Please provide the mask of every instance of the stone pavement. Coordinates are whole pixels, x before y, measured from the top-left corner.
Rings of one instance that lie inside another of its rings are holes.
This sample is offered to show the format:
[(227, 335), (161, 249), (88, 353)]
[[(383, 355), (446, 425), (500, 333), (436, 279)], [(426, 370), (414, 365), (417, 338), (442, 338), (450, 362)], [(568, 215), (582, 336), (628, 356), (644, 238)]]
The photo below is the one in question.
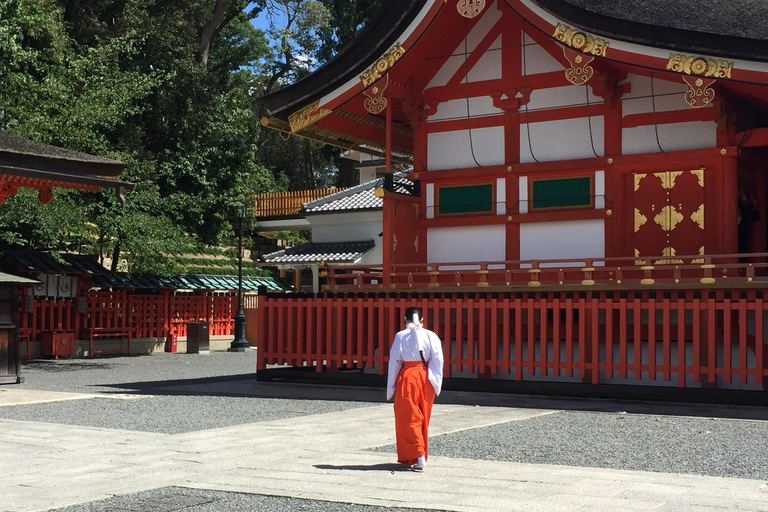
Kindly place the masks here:
[[(393, 463), (394, 455), (368, 449), (393, 443), (393, 422), (391, 404), (172, 435), (0, 419), (0, 511), (46, 510), (160, 487), (171, 486), (270, 495), (359, 504), (467, 511), (617, 511), (632, 510), (679, 511), (768, 510), (768, 485), (765, 481), (685, 475), (432, 457), (424, 474), (405, 470)], [(551, 410), (445, 404), (435, 404), (430, 434), (436, 435), (550, 414)], [(47, 391), (15, 390), (15, 400), (22, 403), (53, 398)], [(63, 393), (58, 398), (89, 398), (84, 395)], [(4, 403), (12, 403), (6, 391)]]

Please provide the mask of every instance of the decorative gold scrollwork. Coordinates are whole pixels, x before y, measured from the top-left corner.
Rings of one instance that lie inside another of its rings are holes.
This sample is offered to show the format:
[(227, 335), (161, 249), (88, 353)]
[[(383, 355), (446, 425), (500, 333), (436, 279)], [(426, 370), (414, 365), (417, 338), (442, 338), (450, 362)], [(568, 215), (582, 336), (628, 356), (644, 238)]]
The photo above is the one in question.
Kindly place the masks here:
[(635, 174), (633, 175), (634, 183), (634, 189), (632, 189), (636, 192), (639, 188), (639, 185), (640, 181), (648, 174), (643, 173), (641, 174)]
[[(635, 261), (635, 265), (646, 265), (646, 260), (638, 259), (636, 260)], [(639, 249), (635, 248), (634, 250), (635, 256), (636, 258), (640, 256), (640, 254)]]
[[(702, 264), (704, 263), (704, 259), (702, 258), (696, 258), (691, 261), (692, 264)], [(699, 250), (699, 255), (703, 255), (705, 254), (705, 250), (704, 246), (701, 246)]]
[(566, 77), (569, 82), (575, 85), (584, 85), (591, 79), (594, 73), (594, 69), (589, 65), (594, 58), (583, 54), (570, 48), (564, 46), (563, 51), (564, 55), (571, 65), (565, 72)]
[(688, 85), (688, 89), (685, 94), (685, 99), (688, 104), (695, 108), (705, 107), (711, 104), (715, 96), (715, 92), (710, 87), (715, 83), (714, 79), (703, 78), (699, 77), (693, 77), (683, 76), (683, 81)]
[(604, 57), (610, 44), (604, 40), (579, 31), (563, 24), (558, 24), (553, 35), (559, 41), (570, 47), (585, 53), (600, 57)]
[(685, 217), (671, 205), (667, 205), (662, 208), (658, 214), (654, 217), (654, 221), (666, 232), (673, 231), (676, 227)]
[(362, 82), (365, 87), (368, 87), (381, 77), (383, 73), (392, 68), (397, 61), (404, 55), (405, 50), (399, 42), (392, 47), (369, 69), (359, 76)]
[(701, 204), (695, 212), (691, 214), (690, 219), (698, 225), (700, 229), (704, 230), (704, 204)]
[(661, 184), (663, 188), (668, 190), (674, 188), (677, 177), (681, 175), (684, 171), (668, 171), (670, 172), (653, 173), (661, 180)]
[(678, 54), (670, 54), (666, 68), (668, 70), (686, 74), (717, 78), (730, 78), (734, 63), (721, 59), (708, 58)]
[[(682, 264), (684, 260), (677, 258), (668, 258), (664, 259), (656, 260), (654, 264)], [(672, 247), (665, 247), (662, 252), (662, 256), (673, 257), (671, 256), (676, 256), (676, 250)]]
[(704, 168), (700, 168), (700, 169), (691, 170), (690, 173), (697, 177), (698, 182), (699, 186), (703, 188), (704, 186)]
[(634, 210), (634, 232), (638, 232), (640, 228), (647, 222), (647, 217), (642, 214), (636, 207)]
[(459, 0), (457, 3), (457, 9), (460, 15), (466, 18), (472, 19), (478, 15), (482, 12), (486, 4), (486, 0)]
[(384, 94), (389, 82), (389, 74), (385, 75), (386, 80), (385, 84), (380, 90), (378, 86), (373, 87), (370, 89), (371, 95), (364, 91), (363, 94), (368, 98), (364, 100), (364, 106), (369, 113), (375, 115), (381, 113), (387, 106), (388, 101)]
[(319, 99), (311, 104), (289, 115), (288, 120), (291, 128), (291, 132), (294, 133), (318, 121), (332, 112), (330, 109), (318, 109), (319, 103)]

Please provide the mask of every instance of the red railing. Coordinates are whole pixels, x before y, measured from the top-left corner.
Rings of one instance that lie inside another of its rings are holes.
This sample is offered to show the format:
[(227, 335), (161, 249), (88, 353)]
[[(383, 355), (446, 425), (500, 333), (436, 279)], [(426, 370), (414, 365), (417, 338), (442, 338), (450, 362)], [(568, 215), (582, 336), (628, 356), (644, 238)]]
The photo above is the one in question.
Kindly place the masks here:
[(527, 260), (488, 262), (463, 262), (393, 265), (390, 274), (384, 275), (382, 267), (360, 266), (328, 266), (324, 275), (327, 280), (326, 291), (336, 292), (376, 290), (388, 290), (459, 291), (492, 287), (500, 290), (545, 287), (549, 288), (607, 286), (622, 288), (632, 287), (645, 288), (652, 286), (677, 287), (738, 285), (755, 286), (768, 275), (768, 253), (700, 255), (661, 257), (626, 257), (567, 259), (547, 261)]
[(39, 341), (40, 333), (48, 331), (72, 331), (81, 339), (88, 339), (88, 329), (127, 329), (134, 338), (164, 337), (169, 333), (186, 336), (187, 323), (196, 320), (206, 320), (210, 324), (209, 333), (213, 336), (234, 334), (234, 315), (237, 309), (237, 295), (232, 293), (187, 295), (155, 294), (130, 294), (125, 291), (88, 291), (84, 296), (72, 299), (50, 299), (36, 298), (20, 295), (19, 327), (31, 341)]
[(405, 308), (413, 304), (423, 307), (427, 326), (443, 339), (446, 376), (489, 377), (597, 383), (671, 385), (682, 387), (762, 387), (768, 372), (768, 351), (765, 328), (768, 317), (762, 290), (736, 289), (731, 290), (693, 290), (467, 293), (429, 294), (331, 294), (314, 297), (294, 296), (268, 296), (259, 298), (258, 370), (274, 364), (314, 367), (318, 372), (343, 367), (367, 368), (385, 374), (389, 347), (396, 331), (402, 329)]

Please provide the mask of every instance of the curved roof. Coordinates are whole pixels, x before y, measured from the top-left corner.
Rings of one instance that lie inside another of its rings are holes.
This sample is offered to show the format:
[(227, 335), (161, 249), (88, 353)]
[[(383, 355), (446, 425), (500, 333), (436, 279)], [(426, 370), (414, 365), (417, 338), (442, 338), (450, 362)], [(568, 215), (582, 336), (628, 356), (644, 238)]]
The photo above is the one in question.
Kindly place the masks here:
[(707, 55), (768, 62), (768, 2), (761, 0), (713, 0), (705, 2), (696, 2), (692, 0), (533, 0), (533, 2), (552, 14), (592, 33), (621, 40), (662, 48), (702, 53)]
[(285, 88), (260, 98), (262, 104), (270, 116), (285, 120), (291, 113), (314, 100), (332, 91), (342, 84), (356, 77), (386, 50), (394, 44), (402, 31), (412, 22), (426, 0), (393, 0), (384, 3), (372, 20), (363, 28), (353, 40), (322, 66), (310, 75)]
[[(533, 4), (560, 19), (590, 32), (620, 40), (654, 47), (763, 62), (768, 62), (768, 5), (764, 0), (712, 0), (705, 2), (690, 0), (529, 0)], [(270, 117), (285, 120), (288, 115), (335, 90), (360, 74), (392, 46), (430, 0), (394, 0), (385, 3), (376, 16), (353, 40), (332, 59), (310, 75), (295, 83), (260, 99)], [(447, 6), (454, 10), (453, 2), (446, 2)], [(511, 5), (510, 0), (497, 0)]]

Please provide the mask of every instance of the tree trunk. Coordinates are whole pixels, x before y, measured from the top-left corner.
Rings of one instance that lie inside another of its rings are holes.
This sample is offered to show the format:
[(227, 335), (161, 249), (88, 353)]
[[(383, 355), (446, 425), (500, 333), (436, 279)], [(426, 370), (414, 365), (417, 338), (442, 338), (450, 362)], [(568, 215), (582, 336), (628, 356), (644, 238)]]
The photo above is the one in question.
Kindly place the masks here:
[(112, 255), (112, 259), (110, 271), (113, 273), (117, 272), (117, 267), (121, 250), (119, 240), (115, 244)]
[(199, 31), (199, 44), (196, 59), (198, 63), (207, 66), (210, 50), (211, 41), (221, 29), (225, 26), (247, 6), (247, 2), (243, 2), (239, 0), (230, 2), (230, 0), (216, 0), (211, 17), (205, 25)]

